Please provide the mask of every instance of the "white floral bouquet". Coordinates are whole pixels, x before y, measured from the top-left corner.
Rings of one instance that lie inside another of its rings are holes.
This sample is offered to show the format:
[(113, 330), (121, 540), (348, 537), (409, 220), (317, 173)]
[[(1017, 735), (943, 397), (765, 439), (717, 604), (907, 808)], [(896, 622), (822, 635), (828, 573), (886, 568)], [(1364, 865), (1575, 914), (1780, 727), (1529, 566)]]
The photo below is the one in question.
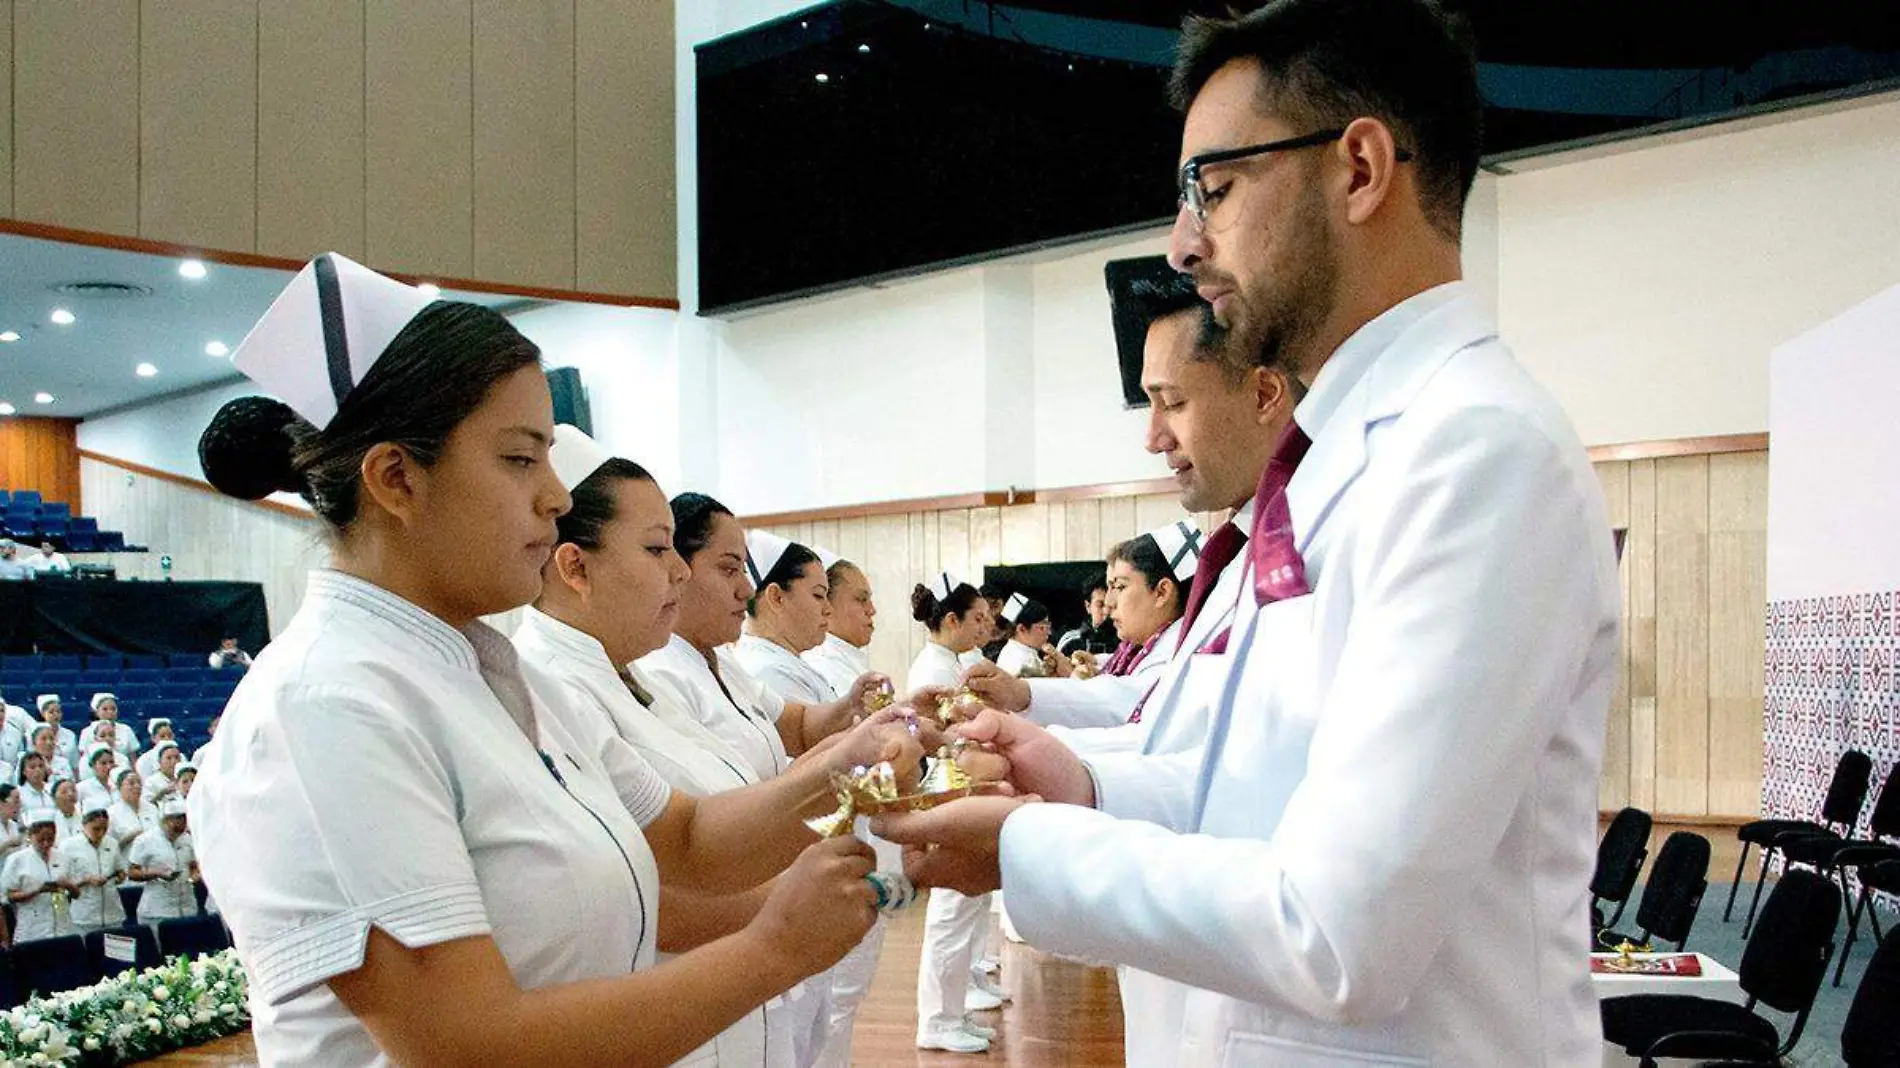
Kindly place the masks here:
[(246, 976), (234, 950), (196, 958), (181, 957), (142, 972), (127, 971), (93, 986), (31, 1000), (26, 1004), (0, 1014), (0, 1068), (59, 1065), (112, 1066), (128, 1064), (240, 1032), (249, 1025)]

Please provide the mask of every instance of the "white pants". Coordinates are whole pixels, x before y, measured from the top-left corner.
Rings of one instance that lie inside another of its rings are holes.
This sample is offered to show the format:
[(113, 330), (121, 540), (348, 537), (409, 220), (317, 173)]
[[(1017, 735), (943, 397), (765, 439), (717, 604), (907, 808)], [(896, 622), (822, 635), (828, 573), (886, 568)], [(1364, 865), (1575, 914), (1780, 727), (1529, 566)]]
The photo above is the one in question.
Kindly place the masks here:
[(874, 978), (886, 933), (887, 919), (881, 916), (868, 934), (832, 971), (829, 1028), (827, 1038), (816, 1062), (817, 1068), (850, 1068), (852, 1040), (856, 1016)]
[(829, 1009), (832, 974), (828, 971), (811, 977), (795, 985), (778, 998), (767, 1004), (766, 1068), (811, 1068), (815, 1064), (829, 1026)]
[(919, 1034), (961, 1026), (974, 958), (987, 938), (990, 915), (989, 894), (971, 898), (947, 889), (930, 889), (923, 946), (919, 964), (918, 991)]

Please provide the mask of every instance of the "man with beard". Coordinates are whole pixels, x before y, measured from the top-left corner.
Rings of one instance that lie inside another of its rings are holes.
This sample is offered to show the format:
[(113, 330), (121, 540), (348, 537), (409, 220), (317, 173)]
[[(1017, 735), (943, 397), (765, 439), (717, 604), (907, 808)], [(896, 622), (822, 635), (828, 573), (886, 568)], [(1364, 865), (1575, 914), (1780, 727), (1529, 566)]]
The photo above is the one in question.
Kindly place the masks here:
[(886, 838), (937, 847), (910, 859), (917, 878), (973, 892), (1003, 883), (1019, 930), (1045, 950), (1129, 964), (1165, 978), (1178, 1038), (1164, 1057), (1130, 1055), (1130, 1065), (1598, 1065), (1602, 1056), (1598, 1011), (1583, 961), (1603, 725), (1618, 654), (1617, 580), (1607, 519), (1591, 465), (1561, 410), (1515, 363), (1475, 296), (1458, 281), (1461, 217), (1479, 157), (1481, 108), (1472, 51), (1426, 0), (1278, 0), (1243, 18), (1189, 22), (1174, 82), (1186, 119), (1172, 262), (1192, 275), (1223, 325), (1258, 337), (1312, 387), (1257, 487), (1242, 599), (1229, 638), (1231, 668), (1203, 746), (1175, 754), (1095, 756), (1088, 764), (1027, 720), (989, 710), (960, 731), (1006, 756), (1016, 789), (1048, 800), (980, 796), (882, 823)]

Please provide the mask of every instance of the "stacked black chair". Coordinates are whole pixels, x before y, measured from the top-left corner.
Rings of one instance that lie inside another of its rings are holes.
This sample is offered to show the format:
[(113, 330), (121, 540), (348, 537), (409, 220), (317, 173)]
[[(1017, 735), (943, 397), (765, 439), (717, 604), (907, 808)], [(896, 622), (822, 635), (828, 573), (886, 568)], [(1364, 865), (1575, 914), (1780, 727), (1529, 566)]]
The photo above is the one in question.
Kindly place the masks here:
[[(1863, 839), (1844, 838), (1832, 833), (1784, 833), (1777, 840), (1788, 863), (1804, 865), (1837, 877), (1845, 898), (1852, 903), (1848, 909), (1848, 931), (1837, 959), (1834, 985), (1839, 985), (1858, 933), (1860, 918), (1866, 914), (1873, 925), (1876, 942), (1881, 938), (1877, 917), (1867, 908), (1871, 895), (1864, 872), (1873, 866), (1900, 859), (1900, 761), (1896, 762), (1884, 781), (1870, 817), (1870, 837)], [(1847, 876), (1851, 871), (1861, 876), (1861, 887), (1857, 896), (1847, 883)]]
[[(1795, 869), (1783, 876), (1761, 911), (1759, 925), (1745, 946), (1739, 970), (1740, 985), (1748, 1000), (1742, 1004), (1685, 995), (1645, 994), (1606, 999), (1601, 1006), (1604, 1038), (1641, 1060), (1642, 1068), (1653, 1068), (1658, 1058), (1724, 1058), (1750, 1062), (1779, 1063), (1800, 1039), (1833, 952), (1833, 934), (1842, 898), (1836, 884), (1813, 872)], [(1754, 1010), (1758, 1003), (1795, 1017), (1785, 1040), (1772, 1022)]]
[[(158, 966), (163, 960), (155, 933), (148, 927), (137, 925), (125, 928), (94, 931), (84, 936), (88, 959), (95, 974), (103, 978), (129, 970), (141, 969)], [(108, 935), (133, 938), (135, 948), (135, 960), (128, 962), (107, 957), (105, 941)]]
[(1857, 750), (1847, 750), (1839, 759), (1821, 808), (1819, 821), (1775, 819), (1753, 821), (1739, 828), (1736, 835), (1743, 845), (1723, 918), (1729, 921), (1750, 846), (1759, 845), (1763, 849), (1761, 867), (1744, 929), (1744, 938), (1750, 932), (1769, 868), (1778, 851), (1777, 840), (1783, 836), (1826, 832), (1844, 838), (1851, 834), (1866, 798), (1872, 766), (1871, 758)]
[(85, 941), (80, 935), (68, 935), (16, 943), (10, 951), (17, 983), (21, 992), (28, 996), (53, 994), (89, 985), (96, 980), (88, 956)]
[[(1894, 1010), (1900, 1003), (1900, 931), (1882, 940), (1859, 985), (1845, 1021), (1841, 1037), (1841, 1056), (1846, 1068), (1892, 1068), (1900, 1063), (1900, 1013)], [(1705, 1065), (1701, 1068), (1782, 1068), (1779, 1060), (1750, 1059), (1745, 1061), (1731, 1060)]]
[(219, 952), (230, 947), (230, 940), (219, 916), (211, 915), (162, 920), (157, 925), (158, 942), (165, 958), (177, 956), (201, 956)]
[[(1593, 931), (1614, 926), (1620, 919), (1647, 855), (1647, 845), (1652, 825), (1650, 814), (1632, 807), (1624, 807), (1612, 820), (1599, 843), (1595, 869), (1590, 886)], [(1606, 917), (1603, 911), (1603, 903), (1614, 903), (1615, 912)]]
[(1598, 948), (1613, 949), (1623, 943), (1674, 942), (1678, 951), (1684, 949), (1706, 888), (1711, 849), (1707, 838), (1691, 832), (1679, 831), (1671, 834), (1659, 852), (1643, 892), (1636, 917), (1639, 934), (1633, 937), (1606, 929), (1598, 934)]

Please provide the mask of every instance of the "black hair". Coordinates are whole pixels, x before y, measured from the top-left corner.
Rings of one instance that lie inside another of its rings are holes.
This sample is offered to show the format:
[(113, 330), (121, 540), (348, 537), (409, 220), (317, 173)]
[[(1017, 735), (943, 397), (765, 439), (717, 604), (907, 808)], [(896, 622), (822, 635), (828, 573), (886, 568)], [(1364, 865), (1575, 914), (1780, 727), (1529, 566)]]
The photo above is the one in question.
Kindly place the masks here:
[(721, 503), (707, 495), (694, 492), (684, 492), (674, 497), (670, 503), (675, 525), (674, 542), (676, 551), (689, 562), (707, 545), (716, 516), (733, 517), (733, 513)]
[(1105, 575), (1098, 575), (1090, 580), (1084, 588), (1082, 598), (1085, 607), (1093, 598), (1094, 594), (1098, 591), (1106, 593), (1108, 589), (1108, 583)]
[(1129, 282), (1125, 294), (1129, 307), (1142, 321), (1150, 326), (1162, 319), (1185, 312), (1210, 310), (1210, 306), (1200, 297), (1197, 287), (1191, 276), (1175, 270), (1162, 259), (1162, 270), (1142, 273)]
[(0, 782), (0, 804), (2, 804), (16, 792), (17, 787), (10, 783), (6, 783)]
[(955, 615), (961, 618), (968, 614), (982, 594), (975, 586), (965, 582), (958, 585), (947, 600), (940, 600), (931, 589), (921, 584), (915, 586), (911, 595), (912, 617), (915, 621), (922, 623), (933, 633), (939, 630), (948, 616)]
[(1106, 557), (1111, 564), (1117, 561), (1125, 562), (1144, 577), (1151, 589), (1158, 589), (1161, 580), (1170, 580), (1176, 588), (1176, 612), (1183, 610), (1193, 579), (1184, 580), (1176, 575), (1155, 539), (1150, 534), (1143, 534), (1113, 546)]
[(1482, 151), (1483, 105), (1477, 82), (1475, 48), (1465, 25), (1430, 0), (1275, 0), (1250, 13), (1232, 18), (1191, 17), (1185, 22), (1170, 87), (1171, 102), (1183, 113), (1217, 71), (1236, 60), (1256, 60), (1261, 67), (1258, 106), (1295, 124), (1294, 136), (1345, 126), (1357, 118), (1370, 117), (1386, 123), (1401, 148), (1411, 151), (1417, 168), (1422, 209), (1433, 227), (1452, 240), (1461, 235), (1464, 205), (1474, 182)]
[(242, 397), (223, 406), (198, 442), (200, 462), (209, 483), (229, 496), (255, 501), (278, 491), (298, 493), (333, 529), (346, 529), (359, 515), (362, 459), (373, 446), (394, 442), (426, 468), (438, 461), (451, 433), (483, 403), (494, 386), (515, 372), (538, 363), (541, 352), (496, 311), (471, 304), (437, 300), (418, 313), (390, 343), (361, 382), (346, 394), (328, 425), (321, 431), (280, 401), (259, 397)]
[(621, 483), (629, 481), (653, 481), (649, 472), (636, 462), (613, 456), (571, 490), (572, 507), (557, 520), (557, 538), (559, 543), (572, 543), (585, 550), (598, 551), (605, 527), (617, 516), (616, 491)]
[(832, 564), (826, 571), (829, 598), (835, 599), (838, 591), (848, 577), (854, 574), (862, 575), (862, 571), (851, 561), (840, 559)]
[(1016, 629), (1033, 627), (1050, 619), (1050, 613), (1047, 607), (1037, 600), (1026, 598), (1026, 603), (1014, 620), (1010, 621), (1012, 634)]
[(754, 597), (748, 600), (747, 609), (749, 615), (757, 617), (757, 598), (769, 586), (775, 585), (788, 592), (791, 584), (801, 577), (809, 565), (821, 562), (816, 552), (801, 544), (792, 541), (771, 570), (757, 579)]

